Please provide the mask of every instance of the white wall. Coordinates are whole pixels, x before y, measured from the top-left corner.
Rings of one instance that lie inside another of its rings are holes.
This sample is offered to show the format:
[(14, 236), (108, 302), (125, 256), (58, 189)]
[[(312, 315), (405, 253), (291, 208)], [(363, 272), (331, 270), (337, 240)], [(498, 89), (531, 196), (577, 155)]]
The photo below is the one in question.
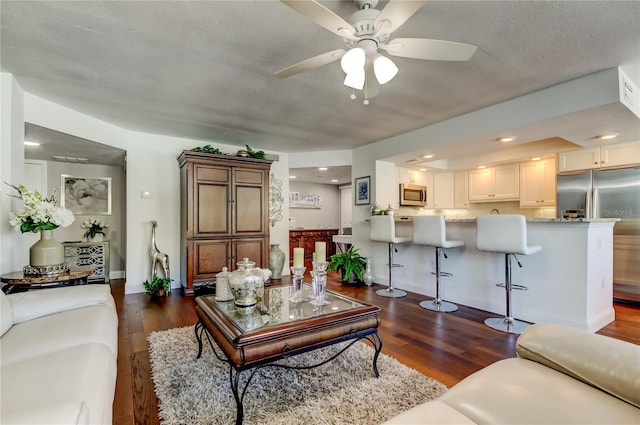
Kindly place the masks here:
[(0, 274), (22, 269), (22, 267), (28, 263), (28, 259), (24, 257), (22, 248), (23, 242), (21, 233), (13, 229), (9, 223), (9, 212), (19, 209), (19, 201), (8, 195), (15, 195), (15, 190), (4, 184), (4, 182), (16, 185), (22, 181), (24, 169), (24, 119), (23, 90), (11, 74), (1, 73), (0, 78)]
[(334, 185), (290, 181), (289, 186), (289, 192), (298, 192), (301, 194), (309, 194), (320, 195), (321, 199), (321, 205), (319, 209), (294, 208), (289, 208), (289, 216), (291, 220), (295, 219), (295, 227), (300, 227), (308, 229), (329, 228), (340, 229), (340, 192), (338, 186)]

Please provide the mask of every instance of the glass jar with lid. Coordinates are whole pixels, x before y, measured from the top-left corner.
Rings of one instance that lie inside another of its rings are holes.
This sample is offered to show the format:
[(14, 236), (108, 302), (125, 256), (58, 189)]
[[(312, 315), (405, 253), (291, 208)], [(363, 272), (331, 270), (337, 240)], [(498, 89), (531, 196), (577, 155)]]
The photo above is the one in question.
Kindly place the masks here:
[(255, 268), (255, 262), (251, 261), (246, 257), (240, 262), (236, 263), (238, 269), (228, 274), (229, 286), (234, 297), (236, 306), (243, 307), (249, 307), (253, 306), (259, 301), (258, 299), (264, 291), (264, 275), (261, 269)]

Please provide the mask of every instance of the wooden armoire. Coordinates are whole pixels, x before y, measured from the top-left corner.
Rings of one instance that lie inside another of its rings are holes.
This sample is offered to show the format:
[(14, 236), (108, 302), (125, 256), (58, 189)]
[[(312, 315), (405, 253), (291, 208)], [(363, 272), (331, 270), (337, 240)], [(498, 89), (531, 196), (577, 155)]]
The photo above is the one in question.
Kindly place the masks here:
[(194, 289), (200, 285), (212, 283), (215, 277), (225, 266), (231, 271), (236, 269), (236, 263), (247, 257), (259, 267), (269, 268), (269, 177), (272, 160), (265, 160), (228, 155), (223, 155), (189, 151), (183, 151), (179, 157), (181, 188), (181, 281), (185, 295), (194, 295)]

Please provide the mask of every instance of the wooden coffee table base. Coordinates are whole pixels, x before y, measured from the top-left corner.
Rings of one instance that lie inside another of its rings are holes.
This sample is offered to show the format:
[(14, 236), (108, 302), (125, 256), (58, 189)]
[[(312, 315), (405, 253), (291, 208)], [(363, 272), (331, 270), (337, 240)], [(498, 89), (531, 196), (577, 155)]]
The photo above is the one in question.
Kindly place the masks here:
[[(382, 341), (376, 328), (346, 334), (340, 337), (292, 350), (286, 343), (281, 356), (277, 359), (257, 363), (248, 367), (237, 367), (231, 359), (224, 355), (224, 351), (219, 354), (205, 325), (201, 319), (195, 326), (195, 332), (198, 343), (198, 353), (197, 358), (201, 357), (203, 346), (203, 332), (215, 356), (221, 361), (229, 363), (230, 370), (229, 375), (231, 387), (237, 408), (236, 419), (236, 425), (241, 425), (243, 421), (244, 410), (243, 405), (243, 400), (247, 390), (255, 374), (262, 368), (273, 367), (285, 369), (304, 370), (319, 367), (335, 359), (360, 340), (366, 340), (371, 343), (375, 351), (373, 358), (373, 373), (377, 379), (380, 375), (377, 366), (377, 360), (382, 348)], [(279, 360), (349, 340), (352, 341), (338, 352), (316, 364), (304, 366), (293, 366), (275, 363)], [(241, 388), (240, 376), (242, 372), (251, 368), (251, 372)]]

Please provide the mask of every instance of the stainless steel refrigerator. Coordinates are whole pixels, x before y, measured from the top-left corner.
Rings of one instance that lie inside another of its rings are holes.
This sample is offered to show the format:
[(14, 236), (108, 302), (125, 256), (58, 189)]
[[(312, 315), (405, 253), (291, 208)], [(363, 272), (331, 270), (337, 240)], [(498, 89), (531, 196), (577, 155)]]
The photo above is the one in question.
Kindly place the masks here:
[(612, 170), (595, 170), (561, 173), (557, 175), (557, 203), (558, 217), (571, 218), (618, 218), (622, 220), (614, 225), (614, 268), (613, 272), (614, 288), (614, 297), (626, 301), (640, 302), (640, 167)]

